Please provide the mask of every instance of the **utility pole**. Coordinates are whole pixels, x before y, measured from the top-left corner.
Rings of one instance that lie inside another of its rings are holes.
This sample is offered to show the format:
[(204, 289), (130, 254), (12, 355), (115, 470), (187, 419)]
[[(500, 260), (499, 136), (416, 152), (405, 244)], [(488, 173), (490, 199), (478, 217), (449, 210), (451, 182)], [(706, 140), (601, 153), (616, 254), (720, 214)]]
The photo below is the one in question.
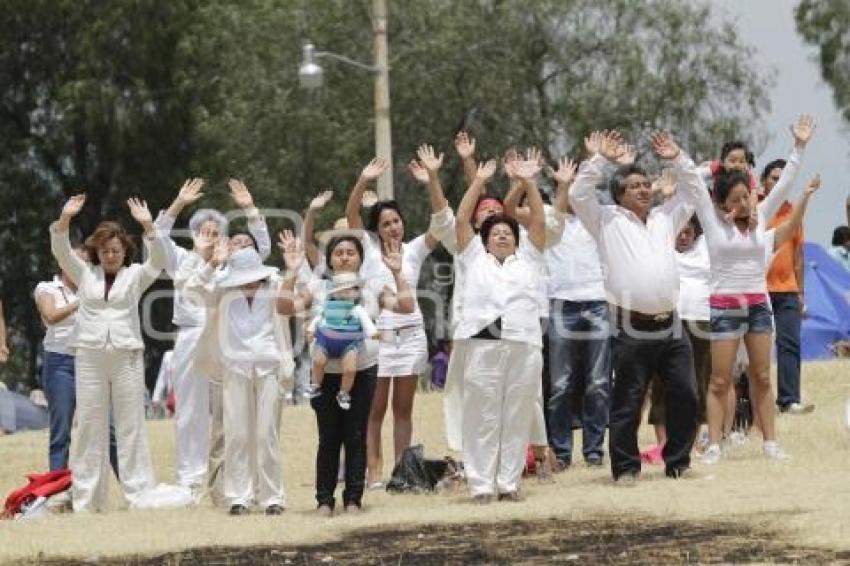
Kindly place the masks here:
[(376, 156), (385, 160), (391, 166), (378, 179), (377, 192), (380, 199), (392, 199), (394, 194), (392, 176), (393, 171), (390, 108), (388, 53), (387, 30), (387, 11), (386, 0), (373, 0), (373, 9), (374, 65), (377, 70), (375, 80), (375, 140)]

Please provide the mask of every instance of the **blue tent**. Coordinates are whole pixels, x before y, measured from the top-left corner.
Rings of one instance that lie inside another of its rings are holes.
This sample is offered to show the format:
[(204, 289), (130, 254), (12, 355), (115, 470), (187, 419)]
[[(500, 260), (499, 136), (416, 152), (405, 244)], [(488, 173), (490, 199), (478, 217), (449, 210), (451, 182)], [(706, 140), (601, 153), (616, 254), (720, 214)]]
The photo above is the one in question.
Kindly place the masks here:
[(801, 337), (801, 355), (803, 360), (823, 359), (835, 357), (829, 346), (838, 340), (850, 340), (850, 272), (827, 253), (820, 245), (807, 241), (804, 246), (804, 259), (805, 299), (807, 316), (803, 319)]

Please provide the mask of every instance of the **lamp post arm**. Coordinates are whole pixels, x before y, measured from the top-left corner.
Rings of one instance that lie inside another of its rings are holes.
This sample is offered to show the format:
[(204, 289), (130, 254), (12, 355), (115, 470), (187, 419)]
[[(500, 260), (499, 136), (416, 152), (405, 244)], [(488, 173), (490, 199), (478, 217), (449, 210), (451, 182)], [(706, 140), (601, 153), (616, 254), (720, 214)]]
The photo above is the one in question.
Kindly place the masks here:
[(316, 58), (326, 57), (334, 60), (339, 61), (358, 68), (364, 70), (374, 73), (378, 73), (382, 70), (380, 67), (366, 64), (336, 53), (328, 51), (314, 51), (313, 54)]

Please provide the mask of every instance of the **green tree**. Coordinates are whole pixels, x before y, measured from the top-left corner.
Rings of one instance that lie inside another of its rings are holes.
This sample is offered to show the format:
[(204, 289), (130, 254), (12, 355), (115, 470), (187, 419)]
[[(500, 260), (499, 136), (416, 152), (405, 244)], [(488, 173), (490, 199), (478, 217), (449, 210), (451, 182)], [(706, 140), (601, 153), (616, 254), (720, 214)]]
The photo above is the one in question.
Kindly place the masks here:
[(794, 12), (798, 31), (806, 42), (817, 47), (819, 51), (819, 59), (822, 77), (832, 87), (835, 103), (846, 121), (850, 121), (850, 3), (844, 0), (801, 0)]

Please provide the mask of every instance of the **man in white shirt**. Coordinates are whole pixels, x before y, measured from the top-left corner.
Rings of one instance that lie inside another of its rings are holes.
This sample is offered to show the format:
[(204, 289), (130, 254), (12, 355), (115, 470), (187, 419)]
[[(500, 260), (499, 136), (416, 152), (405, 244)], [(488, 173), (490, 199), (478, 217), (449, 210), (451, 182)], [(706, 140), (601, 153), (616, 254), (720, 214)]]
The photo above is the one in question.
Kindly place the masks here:
[[(604, 206), (598, 203), (594, 189), (603, 178), (606, 167), (627, 152), (619, 132), (592, 135), (586, 142), (593, 157), (582, 165), (570, 194), (570, 201), (576, 214), (597, 243), (601, 259), (607, 270), (606, 289), (610, 302), (616, 306), (618, 327), (614, 334), (616, 361), (609, 429), (609, 450), (614, 480), (634, 482), (640, 474), (640, 457), (637, 440), (639, 417), (649, 380), (657, 373), (665, 385), (667, 410), (666, 421), (669, 437), (663, 452), (668, 477), (679, 477), (689, 467), (697, 420), (697, 395), (691, 346), (683, 332), (675, 311), (679, 286), (674, 243), (677, 235), (694, 211), (678, 193), (659, 207), (652, 208), (651, 184), (645, 171), (634, 165), (619, 167), (609, 183), (616, 205)], [(653, 137), (653, 145), (660, 158), (673, 160), (679, 156), (678, 147), (658, 143), (658, 137)], [(674, 171), (678, 173), (682, 160), (674, 162)]]

